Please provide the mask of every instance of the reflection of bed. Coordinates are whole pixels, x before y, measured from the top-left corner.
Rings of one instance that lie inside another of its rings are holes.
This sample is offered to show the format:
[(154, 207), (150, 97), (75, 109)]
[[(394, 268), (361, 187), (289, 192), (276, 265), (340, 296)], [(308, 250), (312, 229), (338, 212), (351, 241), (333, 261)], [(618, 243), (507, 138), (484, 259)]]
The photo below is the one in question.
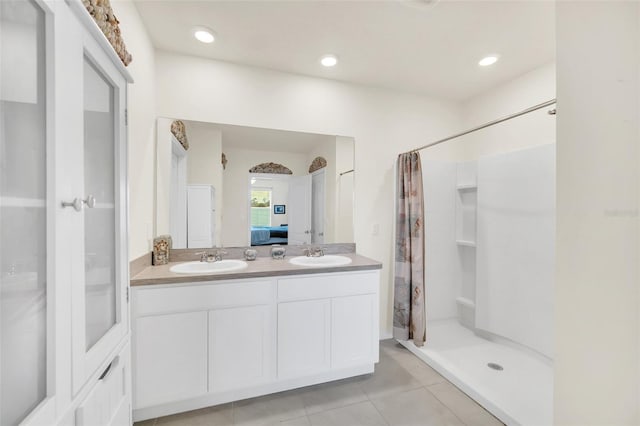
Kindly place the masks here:
[(283, 244), (283, 245), (288, 243), (288, 225), (280, 225), (282, 226), (262, 227), (251, 227), (251, 245), (254, 246), (262, 245)]

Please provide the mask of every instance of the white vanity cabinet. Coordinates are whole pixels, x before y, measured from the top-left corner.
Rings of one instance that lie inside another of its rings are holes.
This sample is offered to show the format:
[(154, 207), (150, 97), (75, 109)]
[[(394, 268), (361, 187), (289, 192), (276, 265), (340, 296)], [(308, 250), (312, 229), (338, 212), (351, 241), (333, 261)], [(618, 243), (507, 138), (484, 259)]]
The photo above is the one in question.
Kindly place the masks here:
[(134, 407), (142, 413), (151, 413), (150, 417), (202, 406), (211, 405), (194, 402), (210, 395), (218, 395), (270, 382), (275, 377), (275, 284), (271, 278), (199, 283), (133, 287), (134, 377)]
[(374, 365), (378, 360), (378, 306), (379, 270), (359, 271), (214, 281), (208, 282), (133, 286), (132, 300), (134, 377), (134, 420), (141, 420), (373, 372)]

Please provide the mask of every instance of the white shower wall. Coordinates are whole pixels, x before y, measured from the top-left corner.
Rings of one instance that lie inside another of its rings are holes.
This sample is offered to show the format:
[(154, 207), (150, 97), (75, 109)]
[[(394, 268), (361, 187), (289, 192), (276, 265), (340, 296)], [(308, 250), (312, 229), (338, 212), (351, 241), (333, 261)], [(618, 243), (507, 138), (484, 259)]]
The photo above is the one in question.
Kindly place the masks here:
[(452, 161), (426, 160), (422, 161), (425, 216), (425, 261), (426, 305), (428, 321), (457, 317), (456, 299), (460, 293), (460, 269), (457, 263), (455, 236), (456, 232), (455, 207), (457, 163)]
[(423, 176), (425, 200), (425, 271), (427, 315), (429, 322), (454, 318), (470, 329), (479, 329), (528, 347), (548, 357), (553, 358), (552, 342), (555, 217), (555, 143), (531, 148), (481, 157), (476, 161), (463, 161), (423, 160)]
[(555, 267), (555, 143), (533, 148), (490, 156), (481, 157), (478, 162), (477, 258), (476, 279), (476, 327), (527, 346), (553, 359), (553, 291)]

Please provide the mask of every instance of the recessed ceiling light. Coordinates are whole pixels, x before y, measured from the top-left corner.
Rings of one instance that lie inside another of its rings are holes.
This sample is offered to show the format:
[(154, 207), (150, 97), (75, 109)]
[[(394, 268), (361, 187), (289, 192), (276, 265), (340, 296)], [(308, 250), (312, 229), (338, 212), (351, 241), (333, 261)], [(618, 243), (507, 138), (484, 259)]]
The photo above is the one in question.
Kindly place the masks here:
[(321, 58), (320, 62), (323, 66), (328, 67), (332, 67), (336, 65), (338, 61), (336, 56), (332, 55), (325, 55)]
[(214, 33), (209, 29), (204, 27), (198, 27), (194, 28), (193, 33), (194, 37), (201, 42), (206, 43), (212, 43), (215, 39)]
[(498, 61), (499, 57), (498, 55), (491, 55), (483, 58), (478, 62), (478, 65), (483, 66), (489, 66), (496, 63)]

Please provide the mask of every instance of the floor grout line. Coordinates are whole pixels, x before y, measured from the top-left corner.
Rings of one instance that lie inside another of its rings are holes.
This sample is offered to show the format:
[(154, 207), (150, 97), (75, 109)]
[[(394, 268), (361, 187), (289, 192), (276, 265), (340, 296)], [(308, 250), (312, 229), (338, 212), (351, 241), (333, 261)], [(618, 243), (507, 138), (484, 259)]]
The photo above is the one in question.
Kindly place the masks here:
[[(293, 393), (301, 401), (304, 415), (300, 415), (293, 417), (288, 417), (276, 420), (276, 424), (304, 418), (307, 420), (307, 424), (312, 425), (311, 416), (331, 412), (367, 402), (373, 406), (375, 410), (386, 426), (392, 425), (391, 421), (386, 418), (378, 408), (375, 401), (379, 401), (389, 398), (398, 397), (402, 399), (402, 394), (415, 391), (419, 389), (424, 389), (431, 395), (463, 425), (468, 425), (454, 409), (456, 405), (450, 406), (433, 391), (430, 388), (445, 383), (452, 383), (445, 378), (440, 382), (427, 384), (422, 382), (419, 377), (413, 374), (413, 370), (405, 366), (396, 358), (392, 354), (410, 353), (417, 360), (422, 362), (422, 360), (410, 351), (403, 347), (398, 348), (380, 347), (381, 354), (379, 363), (377, 365), (384, 363), (386, 367), (390, 367), (391, 371), (385, 371), (388, 369), (383, 367), (383, 372), (377, 369), (372, 373), (365, 375), (357, 376), (363, 380), (355, 380), (352, 382), (362, 394), (362, 397), (358, 396), (361, 400), (327, 408), (311, 413), (307, 410), (314, 404), (305, 405), (303, 395), (306, 390), (315, 386), (325, 385), (323, 384), (310, 386), (298, 389)], [(233, 425), (238, 425), (238, 420), (237, 416), (240, 406), (236, 400), (229, 403), (231, 412), (231, 421)], [(410, 377), (412, 381), (405, 380), (393, 374), (396, 365), (402, 368)], [(381, 379), (373, 383), (371, 396), (365, 389), (369, 379), (373, 379), (376, 374), (383, 375)], [(332, 385), (335, 386), (341, 385), (350, 379), (355, 379), (355, 377), (342, 379), (337, 382), (327, 382), (327, 388), (331, 393)], [(150, 426), (157, 426), (161, 418), (155, 418), (150, 424)], [(350, 398), (351, 394), (344, 398), (335, 399), (334, 402), (340, 403), (342, 400)], [(393, 380), (389, 383), (385, 376), (391, 376)], [(407, 387), (407, 382), (411, 384), (415, 380), (416, 386), (411, 385)], [(375, 395), (375, 390), (381, 391), (379, 395)], [(257, 418), (249, 422), (259, 421), (261, 419)], [(286, 393), (292, 390), (279, 392), (280, 393)], [(263, 395), (252, 399), (256, 399), (267, 395)], [(270, 395), (275, 397), (278, 393)], [(474, 401), (466, 395), (463, 395), (466, 397)], [(405, 387), (399, 389), (396, 387)]]

